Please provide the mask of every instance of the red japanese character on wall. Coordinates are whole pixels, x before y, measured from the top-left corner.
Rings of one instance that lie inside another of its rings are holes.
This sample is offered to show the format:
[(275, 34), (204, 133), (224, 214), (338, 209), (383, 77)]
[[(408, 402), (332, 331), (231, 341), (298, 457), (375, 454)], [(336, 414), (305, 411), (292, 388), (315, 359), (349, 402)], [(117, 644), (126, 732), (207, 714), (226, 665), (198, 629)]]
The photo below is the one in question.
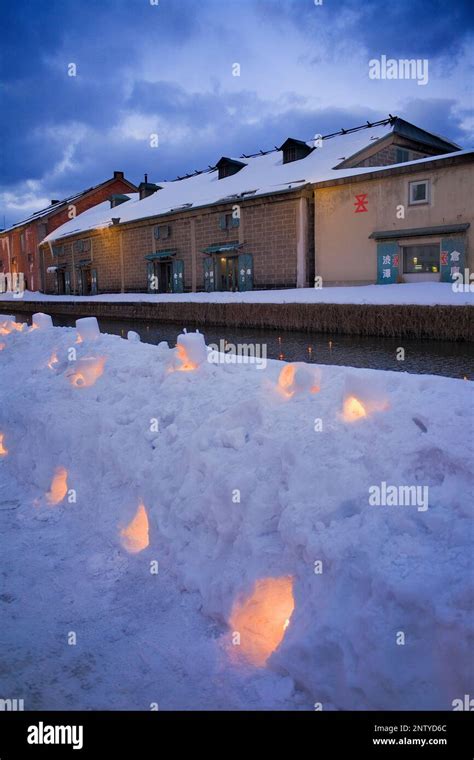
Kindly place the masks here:
[(361, 194), (355, 196), (355, 200), (354, 205), (356, 207), (354, 213), (360, 213), (368, 211), (368, 194)]

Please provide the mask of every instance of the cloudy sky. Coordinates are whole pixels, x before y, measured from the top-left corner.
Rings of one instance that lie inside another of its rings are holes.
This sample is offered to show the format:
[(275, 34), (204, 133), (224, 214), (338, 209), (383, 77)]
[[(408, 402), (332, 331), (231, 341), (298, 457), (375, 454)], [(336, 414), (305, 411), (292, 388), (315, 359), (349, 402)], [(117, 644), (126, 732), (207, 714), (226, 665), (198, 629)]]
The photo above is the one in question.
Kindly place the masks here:
[[(115, 170), (123, 170), (129, 179), (138, 183), (146, 171), (155, 182), (215, 163), (221, 155), (238, 155), (276, 146), (289, 136), (305, 139), (394, 114), (448, 137), (466, 147), (474, 147), (472, 89), (473, 14), (469, 0), (324, 0), (320, 6), (313, 0), (24, 0), (3, 2), (0, 107), (0, 226), (12, 224), (49, 203), (109, 178)], [(422, 86), (415, 80), (376, 80), (368, 78), (370, 59), (393, 58), (428, 59), (429, 82)]]

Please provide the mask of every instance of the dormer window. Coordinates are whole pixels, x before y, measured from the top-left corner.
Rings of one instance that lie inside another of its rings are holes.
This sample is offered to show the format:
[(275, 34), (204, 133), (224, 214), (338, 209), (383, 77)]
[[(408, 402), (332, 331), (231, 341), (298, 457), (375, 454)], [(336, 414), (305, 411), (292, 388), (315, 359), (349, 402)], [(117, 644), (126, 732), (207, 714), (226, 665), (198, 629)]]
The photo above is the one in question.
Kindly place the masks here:
[(146, 173), (144, 176), (144, 181), (139, 184), (138, 189), (139, 195), (139, 199), (142, 200), (148, 197), (156, 192), (162, 188), (154, 183), (148, 182), (148, 176)]
[(221, 157), (221, 159), (217, 162), (216, 167), (218, 170), (218, 180), (234, 175), (235, 174), (247, 165), (246, 163), (233, 159), (226, 157)]
[(306, 157), (312, 152), (313, 148), (307, 145), (305, 142), (291, 138), (288, 138), (279, 148), (283, 153), (283, 164), (289, 163)]
[(109, 197), (109, 199), (111, 208), (114, 208), (121, 204), (130, 200), (130, 196), (123, 194), (114, 194)]

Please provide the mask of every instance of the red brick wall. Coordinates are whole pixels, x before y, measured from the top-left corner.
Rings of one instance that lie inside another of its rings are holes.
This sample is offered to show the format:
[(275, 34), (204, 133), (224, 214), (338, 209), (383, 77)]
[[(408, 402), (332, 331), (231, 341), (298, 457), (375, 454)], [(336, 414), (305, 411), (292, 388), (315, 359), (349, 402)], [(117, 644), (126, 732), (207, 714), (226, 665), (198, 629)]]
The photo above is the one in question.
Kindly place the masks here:
[[(53, 209), (49, 215), (21, 227), (0, 234), (0, 259), (3, 265), (2, 272), (10, 271), (8, 255), (8, 240), (10, 247), (11, 257), (16, 259), (16, 263), (12, 264), (11, 270), (24, 273), (28, 289), (40, 290), (44, 274), (38, 253), (38, 246), (39, 240), (59, 227), (70, 219), (71, 206), (74, 206), (76, 215), (104, 201), (112, 194), (133, 192), (128, 182), (120, 178), (115, 178), (89, 192), (69, 206), (62, 207), (56, 213)], [(52, 265), (51, 257), (47, 256), (45, 260), (45, 268)], [(24, 246), (22, 251), (21, 238), (24, 234)], [(51, 289), (51, 276), (46, 281)]]

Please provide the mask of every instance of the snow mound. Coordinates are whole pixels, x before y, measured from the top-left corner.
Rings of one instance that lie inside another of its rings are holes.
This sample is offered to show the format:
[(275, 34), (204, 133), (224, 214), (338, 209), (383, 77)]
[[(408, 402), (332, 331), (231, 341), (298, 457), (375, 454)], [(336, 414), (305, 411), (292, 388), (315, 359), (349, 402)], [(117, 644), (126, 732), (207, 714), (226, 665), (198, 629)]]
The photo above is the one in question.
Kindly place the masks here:
[[(170, 610), (179, 610), (181, 591), (200, 600), (201, 613), (217, 630), (213, 635), (196, 624), (195, 635), (215, 666), (215, 690), (224, 675), (234, 685), (243, 673), (258, 673), (256, 706), (310, 707), (319, 701), (325, 709), (451, 709), (451, 702), (474, 688), (466, 665), (473, 621), (469, 618), (471, 563), (469, 512), (472, 501), (472, 443), (468, 423), (472, 400), (472, 383), (446, 378), (331, 367), (298, 366), (292, 378), (297, 404), (282, 395), (279, 380), (289, 365), (271, 360), (263, 372), (252, 365), (215, 365), (205, 360), (205, 337), (185, 332), (179, 339), (193, 365), (188, 371), (175, 371), (176, 350), (162, 343), (157, 347), (96, 333), (89, 322), (86, 330), (67, 328), (7, 332), (0, 356), (2, 446), (9, 452), (0, 458), (0, 502), (20, 505), (4, 511), (13, 524), (7, 539), (33, 560), (55, 563), (54, 578), (67, 576), (73, 608), (82, 593), (82, 567), (99, 580), (102, 600), (114, 591), (115, 605), (129, 584), (143, 602), (139, 615), (121, 611), (123, 624), (137, 641), (152, 621), (158, 592), (150, 585), (148, 565), (156, 560), (166, 568)], [(382, 484), (429, 489), (429, 508), (422, 512), (414, 505), (369, 504), (369, 489)], [(179, 652), (185, 672), (205, 680), (191, 634)], [(10, 563), (5, 589), (14, 592), (25, 570), (23, 562)], [(146, 673), (153, 673), (172, 650), (161, 651), (147, 653)], [(107, 640), (110, 620), (98, 614), (95, 626)], [(44, 599), (49, 580), (36, 577), (33, 591)], [(58, 599), (47, 611), (53, 621), (65, 614)], [(355, 399), (364, 413), (345, 413), (346, 399)]]

